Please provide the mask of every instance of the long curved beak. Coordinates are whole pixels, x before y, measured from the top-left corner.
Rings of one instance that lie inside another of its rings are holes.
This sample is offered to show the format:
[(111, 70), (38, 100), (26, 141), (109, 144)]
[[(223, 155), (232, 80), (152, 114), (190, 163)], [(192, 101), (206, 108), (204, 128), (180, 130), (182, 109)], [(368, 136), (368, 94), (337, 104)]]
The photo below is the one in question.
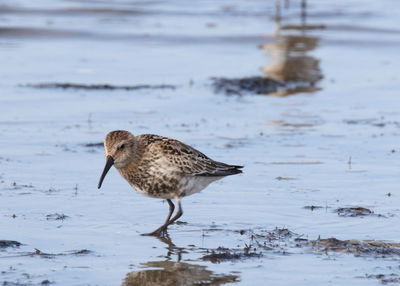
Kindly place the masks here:
[(109, 170), (113, 165), (114, 164), (114, 160), (111, 156), (107, 156), (107, 158), (105, 166), (100, 178), (98, 185), (98, 189), (100, 189), (103, 181), (106, 175)]

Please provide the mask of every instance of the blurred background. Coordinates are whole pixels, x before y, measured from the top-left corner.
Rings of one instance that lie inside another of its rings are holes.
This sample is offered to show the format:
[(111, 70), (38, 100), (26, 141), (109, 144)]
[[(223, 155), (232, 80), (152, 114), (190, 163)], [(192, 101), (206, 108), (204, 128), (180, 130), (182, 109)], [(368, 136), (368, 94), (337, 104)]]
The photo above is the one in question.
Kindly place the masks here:
[[(221, 247), (237, 253), (254, 243), (252, 234), (264, 235), (277, 228), (290, 230), (291, 235), (309, 240), (334, 237), (341, 240), (374, 240), (398, 242), (399, 206), (399, 153), (400, 117), (399, 90), (400, 2), (391, 0), (374, 1), (292, 0), (144, 1), (126, 0), (1, 0), (0, 9), (0, 240), (14, 240), (23, 245), (0, 246), (0, 280), (5, 285), (154, 285), (219, 285), (230, 283), (241, 285), (341, 284), (374, 285), (399, 281), (398, 256), (356, 255), (345, 253), (318, 253), (278, 238), (275, 244), (254, 251), (257, 255), (216, 261), (204, 257)], [(168, 207), (159, 200), (150, 200), (136, 193), (112, 169), (100, 192), (95, 187), (104, 163), (102, 140), (107, 132), (124, 128), (136, 134), (152, 133), (178, 139), (197, 148), (216, 160), (245, 165), (244, 174), (219, 181), (202, 192), (183, 201), (185, 213), (181, 224), (171, 227), (169, 240), (163, 241), (138, 235), (160, 226)], [(339, 208), (362, 208), (369, 210), (360, 215), (340, 215)]]

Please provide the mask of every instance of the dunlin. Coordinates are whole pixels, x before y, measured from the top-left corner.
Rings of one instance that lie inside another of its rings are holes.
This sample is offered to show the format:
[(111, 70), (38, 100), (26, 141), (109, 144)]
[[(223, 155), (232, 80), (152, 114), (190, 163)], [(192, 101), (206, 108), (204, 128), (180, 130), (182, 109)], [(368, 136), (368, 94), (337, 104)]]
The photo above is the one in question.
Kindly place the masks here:
[[(164, 224), (153, 232), (146, 234), (157, 236), (165, 234), (167, 227), (181, 217), (183, 213), (181, 202), (182, 198), (199, 192), (213, 182), (227, 176), (240, 173), (243, 166), (231, 165), (213, 160), (197, 150), (177, 140), (150, 134), (135, 136), (131, 132), (119, 130), (107, 134), (104, 142), (106, 159), (106, 163), (98, 184), (98, 188), (100, 188), (105, 177), (110, 168), (114, 166), (126, 181), (140, 193), (153, 198), (166, 199), (169, 205), (169, 212)], [(174, 217), (171, 218), (174, 211), (175, 207), (171, 199), (175, 199), (178, 205), (178, 210)]]

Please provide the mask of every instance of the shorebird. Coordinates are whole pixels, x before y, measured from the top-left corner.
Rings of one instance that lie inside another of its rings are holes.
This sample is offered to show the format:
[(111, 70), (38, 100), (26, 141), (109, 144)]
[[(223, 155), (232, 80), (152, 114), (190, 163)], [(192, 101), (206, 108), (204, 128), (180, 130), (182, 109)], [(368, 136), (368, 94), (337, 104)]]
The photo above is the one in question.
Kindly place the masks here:
[[(177, 140), (152, 134), (146, 134), (135, 136), (130, 132), (122, 130), (116, 130), (107, 134), (104, 141), (106, 163), (98, 184), (100, 190), (103, 181), (110, 168), (114, 166), (133, 188), (141, 194), (154, 198), (166, 199), (169, 206), (169, 212), (163, 225), (152, 232), (144, 235), (162, 236), (166, 233), (167, 227), (181, 217), (183, 213), (181, 202), (182, 198), (199, 192), (213, 182), (227, 176), (242, 173), (243, 166), (225, 164), (211, 159), (199, 151)], [(172, 199), (176, 200), (178, 207), (177, 213), (172, 217), (175, 207)]]

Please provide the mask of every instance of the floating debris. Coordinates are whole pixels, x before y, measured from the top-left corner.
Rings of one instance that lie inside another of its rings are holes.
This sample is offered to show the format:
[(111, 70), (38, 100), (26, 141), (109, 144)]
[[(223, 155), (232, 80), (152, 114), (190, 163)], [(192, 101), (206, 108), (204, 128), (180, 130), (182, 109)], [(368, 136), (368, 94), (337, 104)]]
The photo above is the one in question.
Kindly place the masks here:
[(54, 213), (55, 214), (50, 214), (46, 215), (46, 219), (49, 220), (64, 220), (70, 217), (64, 214)]
[(312, 211), (315, 209), (320, 209), (324, 207), (320, 206), (310, 205), (308, 206), (304, 206), (305, 209), (308, 209)]

